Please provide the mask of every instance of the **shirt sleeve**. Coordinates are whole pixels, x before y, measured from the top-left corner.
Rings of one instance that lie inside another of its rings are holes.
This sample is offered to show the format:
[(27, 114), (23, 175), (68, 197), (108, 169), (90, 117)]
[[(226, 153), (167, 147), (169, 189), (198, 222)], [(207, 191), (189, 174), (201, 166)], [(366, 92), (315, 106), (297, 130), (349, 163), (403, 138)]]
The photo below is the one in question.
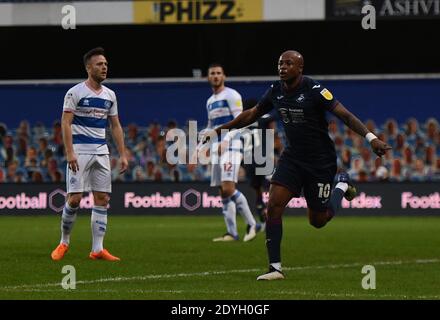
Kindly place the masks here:
[(118, 115), (118, 107), (116, 95), (113, 91), (112, 93), (112, 101), (113, 103), (109, 110), (108, 116), (114, 116)]
[(234, 118), (235, 118), (243, 111), (243, 107), (242, 98), (240, 94), (238, 92), (234, 91), (233, 94), (231, 94), (228, 100), (228, 103), (230, 107), (231, 112)]
[(274, 108), (271, 97), (272, 96), (273, 84), (269, 89), (268, 88), (262, 97), (257, 104), (257, 108), (261, 111), (261, 113), (265, 114), (269, 112)]
[(209, 107), (209, 103), (208, 105), (209, 99), (206, 104), (207, 116), (208, 117), (207, 126), (206, 128), (210, 128), (208, 129), (212, 128), (212, 122), (210, 118)]
[(338, 101), (328, 89), (317, 83), (316, 82), (312, 88), (312, 95), (314, 99), (318, 106), (323, 108), (328, 111), (332, 111), (335, 108)]
[(77, 98), (73, 90), (71, 88), (66, 94), (64, 99), (63, 110), (65, 112), (72, 112), (76, 110), (78, 101), (77, 102)]

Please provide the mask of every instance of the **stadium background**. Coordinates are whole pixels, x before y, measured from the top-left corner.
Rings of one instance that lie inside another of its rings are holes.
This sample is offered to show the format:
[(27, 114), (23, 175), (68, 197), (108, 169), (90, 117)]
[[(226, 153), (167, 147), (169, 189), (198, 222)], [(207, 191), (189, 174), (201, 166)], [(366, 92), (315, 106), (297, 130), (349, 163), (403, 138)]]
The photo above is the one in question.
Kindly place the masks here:
[[(377, 250), (371, 257), (386, 260), (392, 256), (381, 245), (387, 241), (393, 244), (396, 257), (434, 257), (423, 245), (429, 243), (433, 249), (439, 241), (431, 237), (438, 220), (364, 220), (366, 216), (437, 216), (440, 212), (439, 180), (440, 176), (440, 139), (438, 97), (440, 82), (439, 48), (436, 44), (436, 30), (440, 29), (439, 13), (431, 6), (429, 10), (399, 12), (396, 1), (370, 1), (379, 9), (376, 30), (362, 30), (360, 10), (365, 1), (236, 0), (231, 3), (244, 10), (241, 18), (178, 22), (176, 11), (164, 21), (142, 19), (135, 1), (95, 2), (96, 7), (81, 7), (91, 1), (62, 2), (56, 1), (0, 1), (0, 38), (2, 42), (0, 53), (0, 164), (0, 216), (48, 215), (55, 234), (58, 230), (58, 216), (64, 200), (64, 174), (65, 162), (59, 126), (63, 96), (68, 88), (85, 77), (82, 61), (83, 53), (96, 46), (105, 47), (110, 65), (108, 86), (116, 91), (130, 159), (130, 171), (123, 177), (114, 176), (112, 215), (167, 215), (191, 217), (199, 216), (202, 222), (217, 221), (215, 232), (222, 230), (221, 216), (206, 221), (204, 215), (218, 215), (219, 198), (215, 189), (209, 188), (206, 168), (171, 167), (164, 162), (163, 155), (166, 146), (163, 136), (170, 127), (185, 128), (187, 121), (193, 119), (205, 125), (205, 102), (211, 93), (205, 78), (207, 65), (214, 61), (223, 63), (228, 77), (227, 85), (237, 89), (245, 99), (258, 99), (271, 81), (276, 80), (276, 63), (280, 53), (288, 49), (296, 49), (305, 56), (305, 74), (315, 77), (328, 87), (336, 97), (394, 147), (393, 153), (381, 163), (375, 161), (364, 142), (351, 136), (339, 121), (331, 121), (331, 133), (338, 147), (338, 165), (348, 171), (358, 183), (360, 197), (351, 209), (346, 203), (340, 215), (361, 215), (353, 220), (339, 220), (334, 240), (345, 243), (357, 238), (352, 234), (348, 235), (343, 227), (381, 234), (368, 242)], [(60, 7), (70, 3), (78, 8), (76, 30), (64, 30), (60, 25)], [(180, 247), (196, 245), (185, 237), (196, 236), (199, 241), (212, 235), (197, 229), (184, 236)], [(4, 237), (28, 222), (5, 220)], [(304, 202), (295, 200), (287, 211), (291, 214), (304, 216)], [(438, 300), (438, 289), (433, 283), (431, 292), (428, 287), (411, 291), (420, 298), (429, 293)], [(379, 298), (405, 298), (409, 291), (399, 288)], [(253, 194), (242, 175), (241, 188), (253, 203)], [(226, 292), (206, 296), (194, 294), (193, 298), (230, 298)], [(19, 293), (2, 288), (3, 297), (24, 297)], [(289, 296), (279, 293), (281, 298), (321, 297), (296, 293)], [(4, 284), (22, 284), (13, 273)], [(87, 196), (81, 205), (85, 214), (92, 204)], [(145, 222), (145, 228), (156, 226), (162, 226), (158, 219)], [(114, 230), (128, 221), (116, 216)], [(282, 149), (283, 135), (279, 130), (277, 153)], [(412, 246), (399, 247), (398, 243), (410, 239)], [(133, 11), (128, 14), (122, 8), (133, 3)], [(27, 283), (41, 283), (40, 278), (28, 278)], [(262, 296), (245, 294), (239, 297), (255, 299)], [(175, 226), (186, 226), (188, 222), (177, 220)], [(262, 255), (263, 243), (254, 251)], [(164, 234), (149, 229), (157, 238)], [(325, 236), (318, 236), (315, 241), (327, 241)], [(163, 293), (148, 298), (170, 297)], [(156, 261), (167, 263), (163, 257), (157, 256)], [(48, 266), (38, 261), (36, 268)], [(354, 297), (366, 298), (357, 292)], [(222, 258), (220, 252), (213, 260)], [(353, 251), (366, 252), (353, 247)], [(237, 250), (237, 257), (244, 253)], [(49, 292), (42, 297), (51, 297)]]
[[(209, 62), (218, 61), (224, 64), (231, 86), (237, 89), (245, 100), (258, 99), (275, 77), (277, 56), (286, 48), (295, 48), (305, 55), (305, 74), (313, 76), (329, 87), (336, 96), (377, 134), (388, 141), (394, 148), (393, 153), (383, 161), (375, 161), (366, 144), (344, 129), (339, 121), (332, 120), (330, 128), (338, 150), (339, 168), (349, 171), (354, 180), (365, 182), (389, 181), (426, 182), (440, 180), (440, 134), (436, 101), (440, 82), (438, 59), (439, 50), (428, 37), (425, 30), (435, 30), (439, 19), (434, 15), (407, 17), (379, 16), (376, 30), (362, 30), (359, 16), (350, 16), (357, 1), (327, 2), (326, 13), (322, 6), (318, 9), (317, 1), (304, 12), (313, 19), (290, 18), (300, 21), (268, 21), (256, 23), (252, 15), (243, 23), (177, 23), (173, 20), (150, 24), (103, 24), (99, 19), (111, 20), (111, 12), (101, 11), (102, 15), (95, 18), (95, 24), (85, 22), (68, 31), (58, 26), (60, 17), (51, 22), (56, 26), (13, 26), (14, 23), (30, 24), (29, 19), (20, 18), (20, 10), (16, 9), (10, 26), (0, 28), (0, 36), (9, 47), (1, 52), (1, 84), (2, 108), (16, 110), (20, 112), (4, 112), (1, 118), (0, 182), (63, 182), (66, 167), (59, 126), (61, 104), (66, 90), (84, 76), (81, 58), (86, 49), (99, 45), (107, 50), (110, 63), (109, 86), (117, 92), (121, 110), (120, 117), (126, 129), (126, 139), (131, 169), (122, 177), (115, 172), (114, 179), (122, 182), (209, 181), (209, 167), (169, 166), (163, 158), (166, 147), (164, 136), (170, 127), (186, 128), (188, 120), (198, 120), (199, 131), (206, 123), (205, 102), (211, 91), (204, 79)], [(427, 196), (424, 207), (437, 209), (440, 205), (432, 193), (420, 192), (419, 197)], [(57, 6), (57, 1), (21, 1), (17, 6)], [(278, 156), (282, 148), (283, 135), (281, 129), (276, 142)], [(246, 10), (248, 3), (236, 1)], [(78, 20), (81, 21), (81, 10), (77, 10)], [(114, 169), (117, 164), (115, 158), (112, 162)], [(305, 3), (297, 1), (297, 8)], [(245, 181), (243, 169), (240, 178)], [(8, 209), (5, 200), (2, 209)], [(286, 2), (273, 5), (282, 7)], [(397, 202), (394, 209), (401, 210)], [(80, 0), (77, 5), (88, 3)]]

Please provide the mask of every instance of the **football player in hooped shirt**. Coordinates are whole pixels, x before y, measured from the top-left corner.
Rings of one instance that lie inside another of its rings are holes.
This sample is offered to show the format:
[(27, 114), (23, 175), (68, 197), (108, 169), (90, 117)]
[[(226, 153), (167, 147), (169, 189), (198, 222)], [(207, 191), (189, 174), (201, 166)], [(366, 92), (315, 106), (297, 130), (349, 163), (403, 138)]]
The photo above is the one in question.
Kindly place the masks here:
[[(213, 151), (211, 170), (211, 186), (218, 187), (223, 202), (222, 211), (227, 230), (225, 234), (219, 237), (214, 238), (213, 241), (217, 242), (222, 241), (235, 241), (239, 239), (237, 228), (236, 215), (237, 210), (242, 215), (247, 225), (247, 230), (243, 240), (245, 242), (253, 240), (261, 229), (261, 225), (256, 222), (254, 217), (251, 212), (245, 195), (236, 189), (242, 155), (242, 144), (239, 136), (236, 137), (225, 137), (213, 144), (213, 150), (226, 145), (224, 152), (223, 150), (217, 157)], [(213, 93), (207, 102), (208, 128), (216, 128), (233, 119), (241, 113), (243, 109), (241, 95), (235, 90), (225, 86), (225, 75), (223, 66), (217, 63), (212, 63), (208, 69), (208, 80), (211, 86)]]
[(275, 280), (284, 278), (281, 266), (282, 215), (286, 206), (293, 197), (299, 197), (302, 191), (306, 199), (308, 207), (307, 211), (310, 224), (317, 228), (321, 228), (327, 224), (341, 207), (341, 201), (343, 197), (350, 201), (356, 194), (356, 190), (352, 185), (346, 173), (340, 173), (336, 178), (336, 185), (331, 189), (337, 170), (335, 147), (328, 134), (328, 124), (326, 120), (326, 112), (330, 112), (335, 115), (351, 129), (368, 140), (374, 152), (379, 156), (384, 155), (391, 147), (377, 138), (373, 133), (369, 132), (362, 122), (333, 97), (330, 91), (314, 80), (303, 75), (304, 59), (298, 51), (286, 51), (280, 57), (278, 63), (278, 69), (280, 81), (273, 83), (256, 106), (243, 112), (231, 121), (215, 129), (218, 135), (222, 129), (235, 129), (244, 127), (254, 122), (260, 117), (273, 109), (277, 110), (282, 121), (287, 139), (287, 145), (277, 165), (275, 172), (272, 177), (269, 193), (269, 200), (266, 219), (266, 243), (269, 259), (269, 271), (259, 276), (256, 280)]
[(63, 138), (67, 161), (66, 176), (67, 197), (61, 218), (61, 239), (59, 245), (52, 251), (51, 256), (53, 260), (58, 261), (64, 258), (69, 249), (71, 233), (76, 220), (82, 197), (84, 192), (93, 191), (94, 204), (91, 215), (92, 247), (89, 258), (95, 260), (117, 261), (121, 259), (111, 254), (103, 247), (103, 243), (107, 228), (107, 209), (110, 199), (109, 195), (112, 190), (109, 151), (106, 140), (106, 126), (110, 123), (114, 140), (120, 156), (120, 173), (127, 171), (128, 163), (125, 154), (124, 134), (119, 119), (117, 101), (115, 92), (101, 84), (107, 77), (108, 65), (103, 48), (98, 47), (91, 50), (84, 55), (84, 65), (88, 75), (87, 79), (71, 88), (67, 93), (64, 100), (62, 123)]

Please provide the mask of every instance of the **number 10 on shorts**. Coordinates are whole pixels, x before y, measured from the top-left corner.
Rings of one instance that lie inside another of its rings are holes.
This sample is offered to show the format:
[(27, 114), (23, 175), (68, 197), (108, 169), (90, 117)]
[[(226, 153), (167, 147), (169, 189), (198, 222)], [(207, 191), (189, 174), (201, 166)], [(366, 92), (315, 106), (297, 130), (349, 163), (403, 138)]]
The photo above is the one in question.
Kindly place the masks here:
[(321, 183), (317, 183), (319, 190), (318, 198), (328, 198), (330, 194), (330, 189), (331, 187), (329, 183), (325, 184)]

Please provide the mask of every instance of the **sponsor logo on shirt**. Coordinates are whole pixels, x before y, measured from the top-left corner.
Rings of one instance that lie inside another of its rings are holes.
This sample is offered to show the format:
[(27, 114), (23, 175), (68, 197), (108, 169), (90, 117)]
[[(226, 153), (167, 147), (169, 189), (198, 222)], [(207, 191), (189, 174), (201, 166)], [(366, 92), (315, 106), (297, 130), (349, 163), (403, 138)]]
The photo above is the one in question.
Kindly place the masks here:
[(333, 98), (333, 96), (331, 92), (325, 88), (320, 92), (323, 97), (327, 100), (332, 100)]

